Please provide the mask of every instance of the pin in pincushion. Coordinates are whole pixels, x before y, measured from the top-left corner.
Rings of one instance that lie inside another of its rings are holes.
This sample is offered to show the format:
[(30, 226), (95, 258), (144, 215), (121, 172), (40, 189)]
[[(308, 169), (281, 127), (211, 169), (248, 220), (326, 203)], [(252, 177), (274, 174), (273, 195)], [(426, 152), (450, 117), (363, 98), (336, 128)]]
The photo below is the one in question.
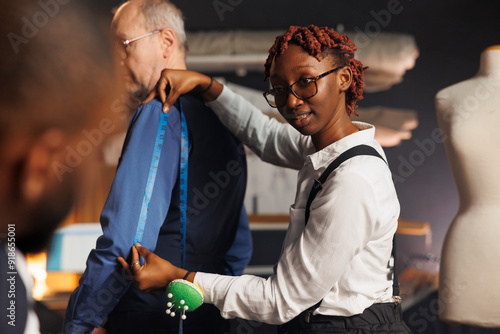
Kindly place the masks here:
[(169, 283), (166, 290), (167, 300), (168, 300), (166, 313), (171, 315), (173, 318), (175, 315), (175, 310), (182, 311), (182, 320), (186, 319), (185, 312), (193, 311), (203, 304), (204, 297), (202, 292), (200, 288), (194, 284), (190, 282), (183, 279), (176, 279)]

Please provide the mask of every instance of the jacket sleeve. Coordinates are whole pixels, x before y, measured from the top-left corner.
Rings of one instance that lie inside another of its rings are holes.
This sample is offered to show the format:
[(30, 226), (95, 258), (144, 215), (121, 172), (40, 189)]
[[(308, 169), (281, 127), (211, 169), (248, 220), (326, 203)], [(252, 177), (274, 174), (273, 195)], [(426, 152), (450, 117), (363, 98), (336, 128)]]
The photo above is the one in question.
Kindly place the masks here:
[(244, 206), (242, 206), (237, 231), (232, 245), (225, 255), (224, 260), (226, 265), (225, 274), (235, 276), (241, 275), (251, 260), (253, 248), (252, 236), (249, 225), (248, 217)]
[[(79, 282), (79, 286), (73, 293), (70, 299), (65, 318), (64, 333), (90, 333), (95, 327), (99, 327), (131, 284), (117, 260), (118, 255), (130, 260), (130, 251), (133, 244), (145, 195), (145, 189), (152, 159), (160, 120), (162, 116), (161, 103), (155, 100), (137, 109), (129, 126), (118, 168), (107, 200), (103, 209), (100, 220), (103, 234), (97, 241), (95, 249), (91, 251), (87, 260), (87, 268)], [(178, 176), (180, 149), (180, 113), (175, 107), (170, 110), (158, 167), (141, 244), (150, 249), (155, 249), (159, 231), (166, 217), (171, 199), (171, 195)]]

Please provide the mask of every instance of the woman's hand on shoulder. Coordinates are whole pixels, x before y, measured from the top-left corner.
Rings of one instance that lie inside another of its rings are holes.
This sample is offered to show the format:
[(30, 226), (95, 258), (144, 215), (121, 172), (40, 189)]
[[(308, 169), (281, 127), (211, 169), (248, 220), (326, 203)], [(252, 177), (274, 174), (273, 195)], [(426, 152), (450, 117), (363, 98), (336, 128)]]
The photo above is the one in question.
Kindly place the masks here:
[(155, 88), (142, 103), (146, 103), (152, 100), (158, 94), (163, 104), (163, 112), (167, 113), (168, 111), (179, 97), (179, 96), (187, 93), (193, 90), (200, 92), (205, 101), (209, 102), (217, 98), (220, 94), (222, 90), (222, 85), (208, 76), (197, 72), (186, 70), (162, 69), (161, 76)]

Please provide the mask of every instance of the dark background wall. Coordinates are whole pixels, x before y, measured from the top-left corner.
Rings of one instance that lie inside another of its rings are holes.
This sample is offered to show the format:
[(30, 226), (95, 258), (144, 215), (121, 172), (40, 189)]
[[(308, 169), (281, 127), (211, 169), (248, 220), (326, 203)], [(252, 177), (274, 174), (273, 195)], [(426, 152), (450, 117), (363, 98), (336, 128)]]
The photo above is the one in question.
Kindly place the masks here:
[[(488, 46), (500, 44), (500, 1), (404, 0), (311, 0), (307, 1), (293, 0), (286, 1), (254, 0), (172, 0), (183, 12), (186, 18), (186, 27), (189, 31), (236, 29), (285, 29), (291, 25), (326, 25), (334, 28), (341, 23), (347, 31), (360, 30), (369, 34), (377, 33), (377, 25), (381, 32), (394, 32), (414, 35), (421, 53), (414, 68), (406, 73), (403, 82), (384, 92), (365, 94), (365, 99), (358, 104), (363, 107), (381, 105), (389, 107), (414, 109), (418, 112), (419, 124), (411, 139), (396, 147), (386, 149), (392, 171), (402, 178), (396, 184), (401, 204), (401, 216), (406, 219), (427, 221), (431, 223), (433, 234), (432, 249), (424, 250), (424, 240), (418, 237), (403, 237), (399, 245), (403, 254), (422, 253), (430, 252), (439, 256), (445, 234), (458, 208), (458, 197), (443, 145), (433, 140), (432, 134), (438, 127), (435, 116), (434, 97), (439, 90), (474, 75), (478, 71), (480, 53)], [(230, 80), (264, 90), (266, 86), (262, 81), (262, 73), (250, 73), (246, 78), (235, 77)], [(377, 21), (374, 14), (386, 10), (391, 6), (398, 9), (398, 14), (393, 14), (382, 24)], [(110, 2), (111, 7), (119, 2)], [(422, 149), (423, 142), (429, 144)]]

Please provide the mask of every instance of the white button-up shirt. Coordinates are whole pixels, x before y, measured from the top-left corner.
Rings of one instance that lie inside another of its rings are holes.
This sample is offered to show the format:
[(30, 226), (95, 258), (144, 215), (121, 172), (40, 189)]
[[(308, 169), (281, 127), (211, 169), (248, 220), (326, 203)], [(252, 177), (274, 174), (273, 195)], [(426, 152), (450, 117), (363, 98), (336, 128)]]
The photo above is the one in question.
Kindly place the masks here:
[(238, 317), (275, 324), (288, 322), (303, 311), (322, 300), (316, 314), (347, 316), (358, 314), (373, 304), (392, 301), (392, 279), (390, 261), (393, 236), (396, 230), (400, 209), (391, 174), (385, 162), (375, 156), (357, 156), (346, 161), (331, 174), (312, 203), (308, 223), (305, 227), (305, 207), (314, 179), (318, 178), (331, 162), (349, 148), (362, 144), (372, 146), (385, 158), (383, 150), (374, 139), (374, 127), (366, 123), (354, 122), (359, 131), (346, 137), (316, 152), (309, 136), (304, 136), (290, 126), (269, 118), (225, 86), (222, 94), (214, 101), (208, 104), (231, 131), (265, 161), (285, 167), (299, 169), (295, 202), (290, 208), (290, 223), (279, 260), (272, 275), (268, 279), (247, 275), (232, 277), (213, 274), (197, 273), (194, 282), (202, 288), (206, 302), (215, 304), (225, 318)]

